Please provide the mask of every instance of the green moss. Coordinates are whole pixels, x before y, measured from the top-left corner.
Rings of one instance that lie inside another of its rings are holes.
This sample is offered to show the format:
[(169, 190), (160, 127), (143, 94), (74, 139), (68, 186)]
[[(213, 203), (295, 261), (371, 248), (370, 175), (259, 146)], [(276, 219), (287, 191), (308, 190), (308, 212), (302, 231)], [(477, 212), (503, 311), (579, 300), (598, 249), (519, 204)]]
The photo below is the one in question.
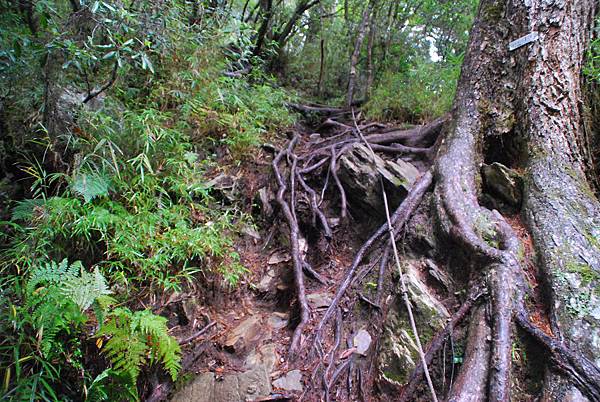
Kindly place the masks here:
[(590, 231), (585, 231), (584, 236), (590, 245), (595, 248), (600, 249), (600, 237), (589, 232)]
[(500, 245), (495, 228), (495, 225), (483, 214), (479, 214), (474, 223), (475, 227), (475, 232), (483, 239), (485, 243), (489, 245), (490, 247), (499, 248)]
[(568, 272), (578, 274), (580, 278), (584, 285), (587, 285), (593, 282), (600, 280), (600, 274), (591, 267), (591, 265), (577, 262), (570, 261), (572, 262), (567, 263), (565, 267)]
[(389, 380), (396, 382), (400, 384), (405, 384), (407, 380), (407, 376), (405, 375), (401, 375), (396, 372), (390, 371), (391, 370), (387, 370), (382, 374)]

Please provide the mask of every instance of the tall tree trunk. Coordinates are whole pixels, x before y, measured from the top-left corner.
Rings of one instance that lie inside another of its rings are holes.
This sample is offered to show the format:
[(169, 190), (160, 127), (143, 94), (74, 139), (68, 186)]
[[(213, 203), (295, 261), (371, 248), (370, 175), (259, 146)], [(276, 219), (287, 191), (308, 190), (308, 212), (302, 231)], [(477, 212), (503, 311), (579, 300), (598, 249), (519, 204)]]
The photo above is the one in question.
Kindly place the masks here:
[(356, 69), (359, 59), (360, 53), (369, 21), (369, 17), (372, 5), (370, 1), (369, 4), (365, 5), (354, 45), (354, 49), (350, 60), (350, 64), (348, 86), (346, 101), (347, 107), (351, 106), (353, 101), (357, 75), (357, 71)]
[[(600, 301), (594, 291), (600, 277), (600, 206), (588, 184), (581, 150), (582, 128), (581, 66), (591, 29), (593, 0), (547, 2), (536, 0), (528, 2), (482, 0), (471, 36), (454, 105), (452, 128), (440, 150), (436, 164), (435, 204), (443, 233), (482, 259), (476, 265), (485, 272), (492, 297), (490, 301), (492, 334), (488, 400), (508, 401), (510, 397), (510, 364), (511, 320), (516, 311), (524, 311), (521, 268), (516, 253), (520, 247), (512, 230), (501, 216), (479, 205), (479, 168), (490, 144), (506, 143), (519, 144), (524, 149), (516, 153), (506, 146), (500, 153), (517, 164), (526, 163), (527, 171), (523, 212), (534, 241), (541, 271), (548, 286), (554, 336), (596, 364), (600, 364), (600, 315), (597, 310)], [(544, 400), (585, 400), (576, 386), (577, 376), (564, 378), (549, 370), (546, 380)], [(539, 40), (509, 52), (508, 43), (530, 32), (539, 32)], [(479, 387), (474, 383), (453, 391), (452, 400), (475, 400), (469, 390)], [(460, 378), (477, 380), (476, 372), (465, 366)], [(492, 226), (494, 235), (483, 235)], [(488, 241), (497, 238), (499, 246)]]
[[(532, 2), (528, 8), (528, 31), (539, 32), (539, 39), (523, 51), (527, 58), (521, 81), (520, 96), (523, 113), (523, 132), (527, 135), (529, 156), (527, 166), (524, 213), (533, 238), (551, 301), (551, 322), (556, 336), (563, 339), (566, 344), (600, 364), (600, 295), (597, 288), (600, 275), (600, 205), (587, 179), (586, 172), (583, 120), (582, 71), (584, 53), (590, 38), (593, 19), (594, 0), (564, 1), (549, 3), (541, 1)], [(578, 400), (580, 391), (550, 371), (546, 380), (545, 400)]]
[(253, 50), (253, 55), (258, 56), (261, 54), (264, 43), (267, 36), (273, 15), (273, 7), (272, 0), (260, 0), (260, 8), (259, 15), (261, 16), (262, 20), (260, 27), (257, 33), (257, 38), (255, 46)]

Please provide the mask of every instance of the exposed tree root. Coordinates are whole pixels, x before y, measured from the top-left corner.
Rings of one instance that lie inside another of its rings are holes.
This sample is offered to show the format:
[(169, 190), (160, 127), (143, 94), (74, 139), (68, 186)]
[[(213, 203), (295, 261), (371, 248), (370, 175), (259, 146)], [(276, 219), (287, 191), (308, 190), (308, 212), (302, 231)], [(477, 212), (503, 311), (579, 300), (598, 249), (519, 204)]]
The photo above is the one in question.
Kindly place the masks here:
[(600, 401), (600, 369), (593, 363), (586, 358), (567, 347), (563, 343), (556, 339), (551, 337), (535, 326), (529, 319), (523, 308), (516, 316), (516, 320), (519, 326), (535, 339), (549, 353), (553, 364), (553, 368), (570, 378), (584, 393), (590, 400), (595, 402)]
[(290, 231), (290, 235), (291, 249), (298, 302), (300, 311), (300, 320), (294, 332), (290, 346), (290, 353), (293, 357), (298, 349), (303, 328), (307, 324), (310, 315), (310, 311), (306, 297), (306, 293), (303, 274), (304, 266), (305, 265), (300, 253), (299, 240), (299, 229), (297, 220), (294, 212), (292, 212), (293, 204), (294, 178), (296, 174), (293, 169), (290, 174), (291, 190), (291, 200), (289, 204), (284, 197), (288, 188), (279, 169), (279, 164), (283, 158), (285, 156), (294, 158), (294, 167), (296, 159), (295, 156), (291, 154), (293, 149), (298, 141), (297, 135), (290, 143), (287, 149), (282, 149), (273, 161), (272, 165), (279, 187), (277, 195), (277, 200), (287, 220)]
[[(385, 316), (384, 293), (387, 267), (396, 245), (383, 237), (389, 229), (395, 242), (433, 184), (432, 203), (442, 241), (459, 246), (454, 253), (469, 256), (471, 283), (477, 283), (444, 328), (433, 337), (399, 397), (401, 401), (411, 401), (425, 373), (424, 367), (431, 364), (453, 331), (471, 311), (464, 361), (457, 377), (451, 379), (451, 388), (440, 393), (451, 401), (510, 401), (513, 330), (515, 322), (548, 350), (553, 367), (567, 377), (594, 401), (598, 401), (600, 372), (594, 364), (533, 326), (522, 312), (525, 279), (519, 256), (522, 246), (514, 230), (499, 213), (479, 206), (477, 179), (479, 172), (481, 123), (476, 106), (466, 101), (455, 109), (452, 128), (443, 141), (440, 137), (449, 117), (441, 118), (427, 125), (406, 130), (390, 130), (377, 124), (354, 124), (338, 121), (337, 112), (326, 108), (308, 111), (327, 115), (325, 126), (335, 131), (330, 137), (296, 135), (275, 157), (273, 165), (278, 186), (277, 199), (288, 225), (300, 319), (292, 336), (290, 351), (294, 356), (303, 355), (302, 367), (310, 367), (311, 379), (304, 392), (303, 399), (311, 399), (319, 395), (324, 401), (365, 394), (365, 369), (363, 361), (353, 353), (351, 341), (345, 351), (341, 350), (345, 339), (349, 342), (356, 329), (343, 316), (347, 304), (357, 300), (378, 315)], [(305, 237), (300, 231), (296, 209), (299, 197), (308, 200), (311, 226), (329, 242), (335, 242), (336, 234), (324, 210), (337, 209), (342, 220), (348, 218), (348, 203), (343, 185), (338, 176), (338, 159), (360, 141), (365, 141), (373, 152), (403, 154), (433, 162), (433, 168), (424, 171), (386, 223), (375, 230), (356, 252), (351, 263), (335, 283), (335, 294), (326, 311), (312, 315), (312, 332), (304, 333), (311, 319), (303, 276), (307, 274), (322, 283), (331, 283), (328, 278), (317, 272), (304, 259), (298, 242)], [(377, 290), (372, 297), (360, 291), (360, 284), (378, 263)], [(337, 208), (324, 200), (328, 190), (330, 176), (335, 184), (328, 192), (335, 192), (339, 201)], [(313, 187), (322, 175), (326, 176), (322, 188)], [(406, 303), (411, 303), (404, 288), (403, 295)], [(371, 133), (363, 137), (362, 129), (369, 129)], [(287, 165), (285, 172), (280, 166), (284, 160)], [(374, 333), (381, 332), (381, 325)]]

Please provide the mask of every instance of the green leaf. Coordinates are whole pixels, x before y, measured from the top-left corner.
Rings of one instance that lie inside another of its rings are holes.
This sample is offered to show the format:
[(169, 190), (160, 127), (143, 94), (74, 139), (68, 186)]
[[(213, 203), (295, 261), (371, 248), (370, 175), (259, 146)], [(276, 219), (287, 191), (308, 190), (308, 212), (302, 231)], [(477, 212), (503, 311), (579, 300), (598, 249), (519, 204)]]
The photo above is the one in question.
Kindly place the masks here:
[(108, 179), (98, 174), (79, 173), (75, 178), (71, 186), (72, 190), (84, 198), (85, 202), (89, 202), (95, 198), (102, 196), (108, 195), (109, 189), (109, 183)]
[(151, 62), (147, 55), (144, 53), (141, 54), (142, 62), (142, 67), (144, 70), (148, 69), (154, 74), (155, 71)]

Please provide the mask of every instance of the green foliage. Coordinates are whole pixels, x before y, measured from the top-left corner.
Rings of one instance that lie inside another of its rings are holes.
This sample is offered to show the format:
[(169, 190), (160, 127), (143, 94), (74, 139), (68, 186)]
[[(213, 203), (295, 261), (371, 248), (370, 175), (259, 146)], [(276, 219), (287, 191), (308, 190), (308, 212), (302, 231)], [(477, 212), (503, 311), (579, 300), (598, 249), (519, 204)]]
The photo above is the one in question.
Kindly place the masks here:
[[(94, 400), (137, 399), (136, 380), (141, 368), (160, 362), (175, 381), (180, 367), (181, 352), (176, 340), (167, 333), (166, 319), (146, 310), (133, 312), (126, 308), (109, 308), (115, 302), (107, 296), (110, 292), (105, 279), (97, 269), (88, 273), (79, 261), (69, 265), (66, 259), (57, 264), (53, 261), (39, 264), (32, 269), (23, 289), (25, 302), (21, 305), (11, 304), (6, 295), (0, 295), (3, 302), (0, 323), (6, 338), (0, 345), (0, 367), (4, 372), (3, 398), (14, 400), (30, 399), (57, 400), (64, 398)], [(114, 365), (95, 376), (86, 368), (82, 353), (82, 346), (86, 343), (93, 344), (94, 338), (100, 347), (99, 339), (108, 339), (102, 350)], [(95, 335), (89, 323), (92, 316), (88, 310), (92, 306), (99, 330)]]
[(72, 191), (84, 198), (85, 202), (89, 202), (95, 198), (108, 195), (109, 185), (107, 178), (96, 174), (91, 174), (81, 173), (75, 177), (71, 185)]
[(461, 62), (458, 60), (449, 66), (441, 63), (424, 63), (404, 73), (388, 73), (384, 74), (374, 91), (370, 100), (366, 105), (367, 114), (370, 118), (382, 120), (396, 120), (414, 122), (427, 121), (440, 116), (450, 110), (453, 100)]
[[(223, 71), (263, 65), (252, 53), (255, 29), (224, 12), (206, 10), (204, 18), (191, 2), (121, 2), (40, 0), (32, 10), (7, 3), (0, 14), (0, 97), (2, 101), (2, 128), (0, 170), (9, 165), (18, 166), (24, 198), (10, 205), (11, 216), (2, 213), (0, 245), (0, 374), (4, 380), (0, 395), (6, 400), (111, 400), (138, 399), (137, 387), (144, 383), (143, 374), (163, 367), (174, 380), (180, 368), (180, 350), (176, 340), (168, 335), (166, 320), (147, 311), (133, 311), (138, 290), (181, 291), (184, 283), (199, 274), (219, 277), (234, 287), (245, 273), (233, 241), (248, 219), (238, 204), (220, 200), (208, 180), (222, 169), (215, 156), (225, 154), (225, 164), (236, 164), (238, 159), (252, 157), (251, 149), (272, 134), (294, 122), (284, 103), (292, 98), (258, 67), (245, 78), (224, 78)], [(108, 296), (111, 283), (120, 307), (113, 309), (115, 301)]]
[(130, 379), (131, 383), (135, 384), (141, 368), (147, 361), (148, 355), (151, 363), (159, 360), (168, 371), (174, 381), (180, 368), (181, 350), (175, 339), (168, 335), (165, 318), (155, 315), (148, 310), (133, 312), (126, 308), (116, 308), (109, 315), (107, 321), (97, 334), (98, 338), (104, 336), (109, 338), (103, 349), (113, 364), (113, 368), (118, 372), (126, 374)]
[(600, 17), (597, 16), (594, 29), (594, 37), (591, 43), (588, 50), (586, 60), (586, 64), (583, 70), (584, 74), (591, 80), (596, 83), (600, 83)]

